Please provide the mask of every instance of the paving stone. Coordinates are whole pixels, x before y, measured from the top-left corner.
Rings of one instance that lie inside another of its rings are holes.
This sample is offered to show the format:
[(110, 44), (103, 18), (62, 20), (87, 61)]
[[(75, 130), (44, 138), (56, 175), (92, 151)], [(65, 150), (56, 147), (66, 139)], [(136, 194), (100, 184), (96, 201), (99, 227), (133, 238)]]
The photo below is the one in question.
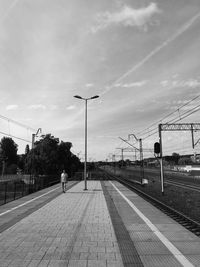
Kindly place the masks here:
[(119, 260), (118, 262), (114, 261), (107, 260), (106, 262), (106, 266), (109, 267), (124, 267), (124, 265), (122, 261), (120, 262)]
[(50, 261), (48, 260), (41, 260), (38, 266), (39, 267), (47, 267)]
[(66, 267), (68, 265), (68, 261), (62, 260), (51, 260), (48, 265), (48, 267)]
[(87, 261), (85, 260), (70, 260), (68, 264), (68, 267), (87, 267)]
[[(42, 267), (51, 266), (73, 266), (87, 266), (87, 262), (94, 260), (101, 264), (102, 262), (106, 263), (106, 259), (115, 259), (116, 262), (121, 260), (119, 255), (116, 261), (114, 254), (118, 249), (116, 239), (111, 220), (101, 186), (100, 181), (88, 181), (88, 191), (84, 191), (82, 182), (73, 187), (64, 194), (62, 194), (31, 214), (24, 218), (9, 229), (0, 235), (0, 255), (2, 259), (5, 258), (4, 265), (10, 264), (17, 259), (22, 264), (23, 262), (30, 267), (38, 266)], [(104, 252), (107, 255), (103, 256)]]
[(106, 266), (106, 261), (104, 260), (88, 260), (88, 265), (86, 266), (91, 267), (106, 267), (107, 265)]
[(82, 252), (84, 253), (80, 253), (80, 259), (96, 260), (98, 259), (98, 253), (92, 253), (86, 252), (88, 253)]

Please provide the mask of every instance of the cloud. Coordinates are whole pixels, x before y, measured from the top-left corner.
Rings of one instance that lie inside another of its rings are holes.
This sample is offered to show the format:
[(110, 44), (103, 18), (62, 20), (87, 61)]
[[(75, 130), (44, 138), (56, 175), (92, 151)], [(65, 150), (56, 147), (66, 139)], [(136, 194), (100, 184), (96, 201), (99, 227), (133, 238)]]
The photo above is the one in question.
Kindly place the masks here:
[(6, 110), (14, 110), (18, 109), (19, 106), (15, 104), (11, 105), (6, 106)]
[(199, 11), (196, 15), (191, 18), (180, 28), (170, 37), (161, 44), (154, 49), (140, 61), (137, 63), (131, 68), (114, 81), (111, 85), (107, 86), (105, 90), (101, 93), (101, 96), (109, 92), (113, 88), (115, 84), (120, 82), (125, 78), (139, 69), (147, 62), (151, 59), (157, 54), (164, 48), (174, 41), (180, 36), (184, 33), (192, 26), (195, 21), (199, 19), (200, 15), (200, 13)]
[(122, 9), (117, 12), (106, 12), (98, 14), (96, 18), (97, 22), (97, 25), (92, 28), (92, 30), (94, 33), (98, 31), (113, 25), (117, 25), (130, 26), (143, 27), (148, 23), (150, 22), (152, 17), (157, 13), (159, 13), (162, 11), (158, 8), (156, 3), (150, 3), (149, 6), (143, 8), (137, 9), (132, 8), (126, 5), (123, 6)]
[(115, 84), (115, 87), (131, 88), (136, 87), (142, 87), (143, 86), (148, 82), (144, 80), (145, 81), (141, 81), (130, 83), (121, 84), (119, 83)]
[(170, 81), (164, 80), (159, 83), (164, 87), (167, 87), (165, 86), (172, 88), (182, 87), (195, 88), (199, 86), (200, 86), (200, 81), (196, 79), (190, 79), (186, 80), (174, 80)]
[(46, 106), (41, 104), (34, 104), (27, 107), (30, 109), (36, 109), (34, 110), (40, 109), (45, 110), (46, 108)]
[(94, 86), (94, 84), (92, 83), (89, 83), (85, 84), (86, 89), (87, 88), (90, 88)]
[(168, 80), (164, 80), (159, 83), (164, 87), (166, 87), (169, 83), (169, 81)]
[(77, 107), (74, 105), (70, 105), (72, 106), (69, 106), (65, 109), (69, 110), (73, 110)]

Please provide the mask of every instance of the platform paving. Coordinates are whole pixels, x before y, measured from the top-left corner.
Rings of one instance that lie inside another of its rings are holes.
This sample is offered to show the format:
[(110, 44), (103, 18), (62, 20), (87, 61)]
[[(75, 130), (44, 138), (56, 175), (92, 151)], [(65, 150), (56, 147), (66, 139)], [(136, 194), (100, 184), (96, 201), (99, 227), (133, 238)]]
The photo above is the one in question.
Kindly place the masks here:
[(84, 191), (84, 182), (76, 183), (69, 183), (67, 193), (62, 193), (60, 185), (38, 192), (16, 201), (0, 207), (0, 267), (9, 266), (17, 267), (30, 266), (36, 266), (55, 267), (59, 266), (90, 267), (178, 267), (182, 266), (189, 267), (200, 267), (200, 238), (189, 231), (136, 194), (116, 181), (88, 181), (88, 190)]
[[(189, 267), (200, 267), (200, 238), (179, 224), (171, 218), (133, 192), (121, 184), (115, 181), (105, 183), (108, 191), (129, 234), (139, 255), (144, 267), (182, 267), (180, 266)], [(128, 202), (113, 188), (117, 188), (134, 207), (130, 206)]]
[(78, 267), (124, 267), (115, 234), (100, 182), (91, 180), (88, 184), (88, 191), (83, 191), (84, 185), (82, 181), (64, 193), (58, 196), (42, 207), (27, 216), (0, 234), (0, 267), (7, 266), (21, 267), (26, 266), (31, 267), (42, 266), (55, 267), (59, 266)]

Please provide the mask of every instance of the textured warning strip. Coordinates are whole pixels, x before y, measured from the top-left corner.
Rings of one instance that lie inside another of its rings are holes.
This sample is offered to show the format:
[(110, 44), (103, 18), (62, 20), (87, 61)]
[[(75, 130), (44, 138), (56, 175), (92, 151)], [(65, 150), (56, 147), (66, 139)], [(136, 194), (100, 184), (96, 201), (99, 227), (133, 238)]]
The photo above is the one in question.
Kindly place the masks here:
[[(24, 218), (31, 214), (37, 210), (41, 208), (57, 197), (62, 194), (63, 194), (60, 189), (59, 191), (55, 191), (51, 193), (43, 198), (43, 197), (38, 201), (34, 201), (26, 205), (26, 209), (18, 209), (14, 211), (13, 210), (13, 215), (11, 216), (7, 214), (4, 216), (7, 218), (4, 223), (2, 218), (1, 217), (0, 226), (0, 233), (1, 233), (14, 225)], [(74, 183), (69, 185), (68, 185), (66, 190), (68, 190), (74, 186), (77, 182)], [(31, 195), (27, 195), (26, 198), (28, 197), (30, 201), (33, 197), (33, 194), (29, 194)], [(19, 199), (17, 199), (23, 201), (23, 198)], [(41, 193), (42, 195), (42, 191), (41, 189)], [(39, 193), (39, 190), (38, 192), (35, 193)], [(8, 202), (6, 205), (9, 204)], [(15, 201), (11, 202), (14, 203), (14, 202)]]
[(131, 266), (143, 267), (144, 266), (140, 258), (132, 240), (121, 218), (113, 201), (103, 181), (101, 181), (101, 183), (105, 198), (114, 229), (117, 240), (124, 266), (126, 267)]

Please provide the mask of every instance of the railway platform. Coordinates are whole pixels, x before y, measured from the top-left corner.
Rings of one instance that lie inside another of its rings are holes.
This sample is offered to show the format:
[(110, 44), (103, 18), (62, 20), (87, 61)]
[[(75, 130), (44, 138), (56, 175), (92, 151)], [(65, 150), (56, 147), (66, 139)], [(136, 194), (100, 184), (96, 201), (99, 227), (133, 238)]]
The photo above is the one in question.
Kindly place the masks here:
[(132, 266), (141, 267), (176, 267), (183, 266), (187, 267), (200, 266), (200, 239), (139, 196), (116, 181), (87, 181), (88, 190), (84, 190), (84, 182), (78, 182), (69, 181), (67, 193), (62, 193), (60, 185), (56, 185), (12, 202), (0, 207), (0, 267), (8, 266), (20, 267), (25, 266), (32, 267), (39, 266), (55, 267), (59, 266), (78, 267), (128, 267)]

